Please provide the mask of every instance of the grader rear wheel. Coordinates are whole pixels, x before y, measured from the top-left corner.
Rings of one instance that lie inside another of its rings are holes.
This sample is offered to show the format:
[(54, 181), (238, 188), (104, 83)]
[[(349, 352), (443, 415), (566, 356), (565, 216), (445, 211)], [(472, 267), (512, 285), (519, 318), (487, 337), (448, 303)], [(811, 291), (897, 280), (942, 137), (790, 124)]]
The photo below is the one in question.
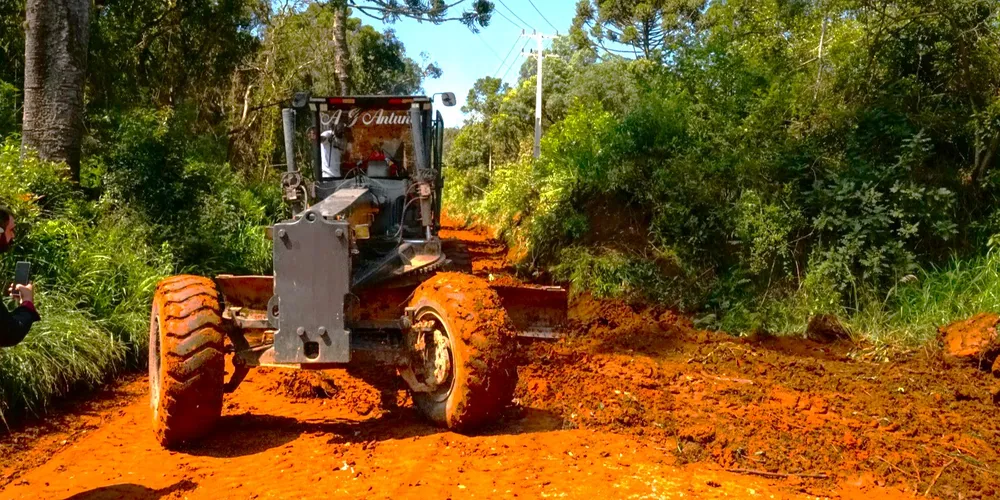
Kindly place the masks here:
[(161, 445), (171, 448), (196, 439), (209, 432), (221, 415), (225, 372), (222, 322), (220, 315), (219, 295), (213, 282), (206, 278), (195, 276), (175, 276), (159, 282), (155, 293), (151, 312), (149, 369), (154, 432)]
[(404, 379), (410, 384), (416, 406), (434, 423), (455, 431), (471, 431), (498, 418), (503, 410), (511, 401), (517, 381), (515, 359), (516, 333), (495, 291), (482, 279), (459, 273), (440, 273), (417, 288), (410, 304), (415, 310), (414, 327), (409, 337), (416, 351), (414, 364), (403, 372)]

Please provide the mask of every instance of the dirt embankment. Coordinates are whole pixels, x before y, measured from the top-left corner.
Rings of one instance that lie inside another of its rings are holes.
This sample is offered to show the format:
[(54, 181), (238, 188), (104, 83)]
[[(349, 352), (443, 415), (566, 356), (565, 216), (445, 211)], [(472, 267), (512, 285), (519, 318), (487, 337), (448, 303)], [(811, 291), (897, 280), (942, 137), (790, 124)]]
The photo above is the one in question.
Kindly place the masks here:
[(737, 339), (724, 334), (695, 331), (685, 319), (651, 309), (637, 310), (621, 304), (583, 300), (577, 302), (578, 335), (557, 345), (535, 345), (531, 351), (532, 362), (522, 370), (522, 405), (555, 411), (574, 427), (608, 429), (658, 443), (681, 463), (711, 463), (727, 469), (749, 469), (776, 473), (831, 476), (831, 480), (801, 479), (804, 491), (819, 495), (836, 495), (845, 487), (885, 486), (907, 493), (931, 494), (947, 498), (1000, 498), (1000, 426), (992, 396), (995, 380), (988, 371), (954, 364), (943, 352), (930, 348), (889, 364), (854, 360), (855, 347), (845, 341), (826, 343), (787, 338)]
[[(442, 432), (420, 418), (394, 375), (386, 373), (379, 389), (344, 371), (314, 372), (258, 370), (227, 400), (221, 427), (201, 444), (179, 452), (164, 451), (153, 440), (144, 378), (137, 376), (59, 416), (0, 437), (0, 498), (465, 498), (607, 497), (612, 498), (910, 498), (923, 495), (942, 498), (1000, 498), (1000, 427), (992, 397), (995, 381), (978, 348), (976, 362), (965, 362), (932, 347), (888, 364), (856, 359), (854, 346), (845, 341), (822, 342), (771, 338), (742, 339), (695, 329), (687, 320), (668, 311), (579, 297), (573, 301), (569, 336), (557, 342), (537, 342), (523, 345), (515, 403), (499, 424), (474, 437)], [(505, 247), (479, 231), (452, 230), (444, 234), (469, 250), (471, 272), (516, 282), (504, 266)], [(974, 344), (977, 332), (994, 340), (996, 321), (981, 319), (960, 328), (966, 340), (953, 342), (965, 347)], [(953, 345), (946, 329), (944, 346)]]

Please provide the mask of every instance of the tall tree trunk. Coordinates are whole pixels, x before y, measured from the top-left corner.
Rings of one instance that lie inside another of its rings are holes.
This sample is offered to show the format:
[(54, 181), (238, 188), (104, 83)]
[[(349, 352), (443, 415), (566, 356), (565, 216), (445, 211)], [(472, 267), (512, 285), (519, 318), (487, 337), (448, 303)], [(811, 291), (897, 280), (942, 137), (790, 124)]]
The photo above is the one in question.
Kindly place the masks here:
[(68, 163), (74, 180), (79, 180), (79, 172), (83, 126), (84, 84), (89, 37), (90, 0), (26, 0), (25, 74), (24, 83), (23, 145), (35, 148), (43, 159)]
[(334, 69), (336, 74), (341, 95), (350, 95), (352, 90), (351, 73), (351, 63), (348, 51), (347, 34), (347, 2), (343, 0), (331, 1), (331, 5), (334, 10), (333, 27)]

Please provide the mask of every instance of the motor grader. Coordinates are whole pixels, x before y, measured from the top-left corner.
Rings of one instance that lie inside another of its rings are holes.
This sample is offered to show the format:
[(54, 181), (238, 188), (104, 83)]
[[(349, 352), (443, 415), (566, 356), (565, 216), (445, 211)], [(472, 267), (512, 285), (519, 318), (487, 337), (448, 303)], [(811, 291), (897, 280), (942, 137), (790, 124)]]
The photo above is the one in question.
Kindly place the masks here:
[[(315, 370), (364, 366), (398, 374), (411, 392), (414, 405), (435, 425), (466, 433), (497, 419), (511, 399), (517, 380), (515, 357), (518, 337), (550, 337), (566, 313), (566, 291), (555, 287), (495, 286), (488, 280), (461, 272), (461, 248), (439, 238), (441, 212), (443, 120), (433, 109), (433, 98), (421, 96), (314, 97), (299, 92), (282, 110), (287, 169), (280, 181), (290, 217), (265, 229), (273, 245), (273, 276), (173, 276), (158, 283), (152, 304), (149, 349), (149, 374), (154, 433), (164, 447), (177, 447), (205, 436), (221, 418), (224, 394), (234, 392), (253, 367), (278, 367)], [(307, 171), (297, 168), (296, 151), (312, 165)], [(454, 105), (454, 94), (441, 94), (444, 105)]]

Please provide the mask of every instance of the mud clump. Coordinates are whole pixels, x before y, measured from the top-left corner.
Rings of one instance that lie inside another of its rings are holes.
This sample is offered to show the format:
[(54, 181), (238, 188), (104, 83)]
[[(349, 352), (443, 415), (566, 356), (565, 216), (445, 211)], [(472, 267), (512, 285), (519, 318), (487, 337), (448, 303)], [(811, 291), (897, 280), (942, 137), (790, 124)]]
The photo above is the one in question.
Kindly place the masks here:
[(678, 438), (702, 445), (706, 445), (715, 440), (716, 435), (716, 431), (714, 427), (709, 425), (695, 425), (683, 428), (678, 431)]
[(692, 329), (695, 327), (689, 317), (679, 315), (676, 311), (668, 310), (659, 315), (657, 318), (657, 323), (661, 330), (670, 331), (679, 328), (688, 329)]
[(823, 343), (832, 343), (837, 341), (850, 339), (850, 334), (847, 330), (834, 315), (824, 314), (820, 314), (812, 317), (809, 321), (806, 330), (806, 336), (808, 339)]
[(1000, 368), (996, 363), (997, 358), (1000, 353), (1000, 341), (997, 334), (997, 326), (1000, 321), (1000, 316), (990, 313), (980, 313), (968, 319), (952, 323), (940, 329), (941, 339), (943, 343), (945, 359), (952, 362), (969, 363), (975, 364), (984, 369), (992, 369), (995, 375)]
[(567, 338), (557, 344), (537, 343), (528, 347), (529, 364), (518, 369), (523, 381), (517, 394), (523, 404), (557, 412), (568, 427), (605, 428), (648, 436), (672, 432), (669, 414), (673, 406), (674, 395), (662, 389), (669, 383), (656, 360), (636, 353), (661, 353), (673, 350), (675, 343), (685, 338), (709, 340), (713, 334), (691, 330), (689, 320), (670, 311), (644, 306), (633, 306), (621, 301), (596, 299), (586, 293), (571, 299)]
[(335, 400), (337, 404), (360, 416), (366, 416), (383, 413), (395, 402), (386, 402), (385, 389), (380, 390), (342, 370), (311, 371), (307, 370), (270, 371), (265, 390), (297, 400), (324, 399)]
[(495, 275), (489, 274), (488, 280), (491, 286), (503, 286), (518, 287), (524, 285), (523, 281), (512, 275), (504, 273), (499, 273)]
[(323, 376), (318, 372), (295, 371), (289, 374), (276, 380), (271, 388), (273, 392), (279, 393), (294, 399), (310, 399), (314, 398), (323, 399), (333, 398), (339, 390), (330, 379)]

